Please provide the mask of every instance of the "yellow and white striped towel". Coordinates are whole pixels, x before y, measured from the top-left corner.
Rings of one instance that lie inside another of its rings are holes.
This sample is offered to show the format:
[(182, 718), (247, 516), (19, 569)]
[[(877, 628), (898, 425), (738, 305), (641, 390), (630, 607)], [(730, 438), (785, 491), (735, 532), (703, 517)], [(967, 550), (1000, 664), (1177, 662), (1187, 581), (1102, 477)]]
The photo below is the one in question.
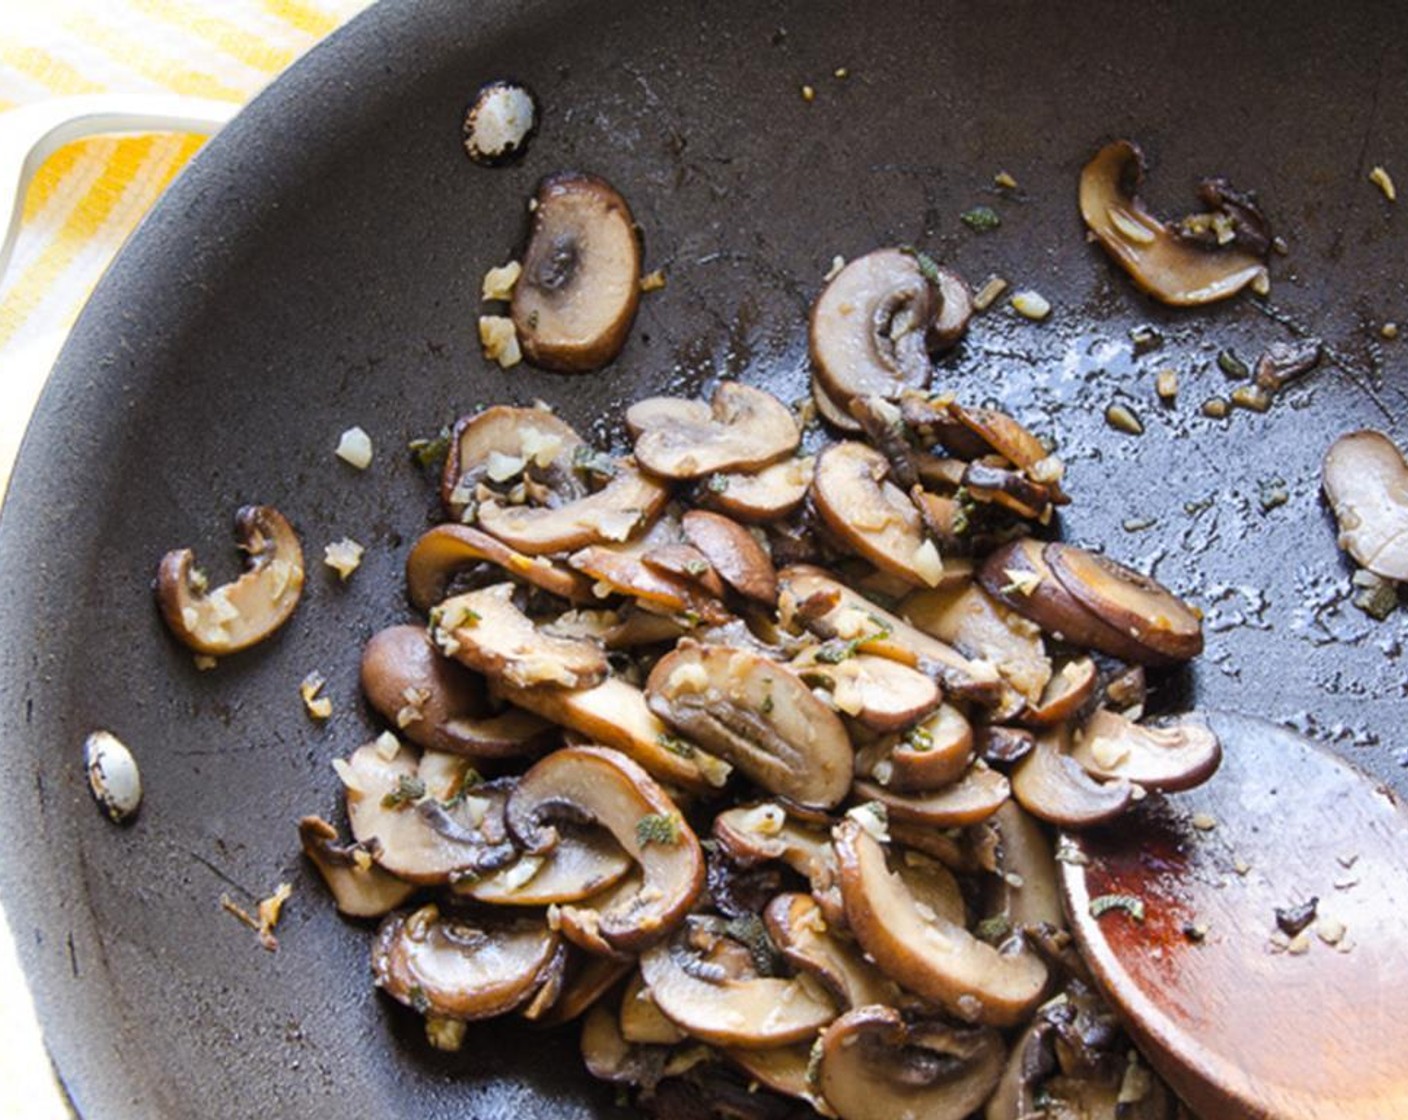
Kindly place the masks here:
[[(371, 0), (0, 0), (0, 111), (55, 96), (109, 92), (164, 92), (244, 103), (313, 44), (369, 4)], [(24, 203), (24, 222), (11, 265), (0, 281), (0, 495), (25, 421), (37, 391), (33, 366), (18, 357), (36, 344), (68, 330), (105, 266), (146, 211), (204, 141), (174, 134), (82, 140), (57, 151), (41, 168)], [(0, 914), (0, 1120), (55, 1120), (67, 1114), (48, 1075), (3, 918)]]

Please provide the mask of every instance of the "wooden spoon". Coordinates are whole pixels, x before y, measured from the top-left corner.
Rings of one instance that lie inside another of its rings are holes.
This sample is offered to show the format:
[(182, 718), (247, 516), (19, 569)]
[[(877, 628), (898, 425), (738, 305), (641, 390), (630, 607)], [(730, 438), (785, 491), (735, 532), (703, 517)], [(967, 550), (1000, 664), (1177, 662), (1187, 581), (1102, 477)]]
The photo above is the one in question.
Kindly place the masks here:
[[(1113, 826), (1065, 838), (1078, 854), (1061, 864), (1062, 884), (1074, 934), (1093, 973), (1152, 1065), (1204, 1120), (1388, 1120), (1408, 1114), (1408, 817), (1392, 793), (1321, 748), (1274, 724), (1242, 715), (1214, 714), (1208, 719), (1224, 746), (1224, 765), (1207, 785), (1168, 799), (1151, 796)], [(1296, 937), (1278, 928), (1278, 912), (1305, 905), (1317, 897), (1316, 918)]]

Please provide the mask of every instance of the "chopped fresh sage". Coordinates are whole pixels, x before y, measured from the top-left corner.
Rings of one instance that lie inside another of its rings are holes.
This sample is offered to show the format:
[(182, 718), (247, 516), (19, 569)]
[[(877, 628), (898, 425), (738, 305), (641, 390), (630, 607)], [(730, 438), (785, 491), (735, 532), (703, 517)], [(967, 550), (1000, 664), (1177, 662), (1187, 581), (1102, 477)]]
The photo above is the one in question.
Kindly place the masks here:
[(650, 814), (641, 818), (636, 824), (636, 835), (638, 843), (643, 847), (650, 844), (673, 845), (679, 843), (681, 822), (679, 818), (671, 814)]
[(381, 803), (383, 808), (395, 809), (418, 801), (426, 796), (426, 788), (423, 780), (418, 777), (403, 775), (398, 776), (395, 788), (384, 796)]

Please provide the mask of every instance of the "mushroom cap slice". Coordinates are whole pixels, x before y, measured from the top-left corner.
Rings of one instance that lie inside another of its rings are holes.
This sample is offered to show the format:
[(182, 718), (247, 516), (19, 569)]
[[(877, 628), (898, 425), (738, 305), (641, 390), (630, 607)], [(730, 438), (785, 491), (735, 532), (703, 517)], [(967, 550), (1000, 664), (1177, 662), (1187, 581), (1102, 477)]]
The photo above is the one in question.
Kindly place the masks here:
[(1085, 224), (1109, 255), (1129, 274), (1139, 288), (1164, 303), (1180, 306), (1199, 305), (1227, 298), (1266, 275), (1266, 266), (1259, 257), (1234, 246), (1211, 252), (1186, 242), (1146, 209), (1137, 194), (1144, 175), (1144, 156), (1138, 146), (1126, 140), (1115, 140), (1101, 149), (1082, 169), (1079, 188), (1079, 204)]
[(843, 432), (858, 433), (863, 431), (863, 425), (829, 395), (815, 371), (811, 379), (811, 390), (816, 412), (825, 421)]
[(789, 409), (767, 391), (726, 380), (715, 391), (711, 404), (680, 398), (651, 398), (630, 406), (625, 419), (635, 439), (635, 455), (642, 467), (658, 476), (675, 479), (691, 479), (718, 472), (762, 468), (792, 453), (800, 442), (800, 430)]
[(428, 531), (418, 539), (408, 555), (406, 565), (408, 596), (417, 609), (427, 611), (443, 600), (446, 588), (457, 571), (476, 563), (487, 562), (502, 568), (508, 575), (572, 602), (594, 602), (591, 580), (541, 556), (531, 557), (510, 548), (496, 538), (469, 526), (444, 523)]
[(1061, 660), (1038, 701), (1027, 705), (1017, 718), (1020, 723), (1035, 727), (1050, 727), (1073, 719), (1091, 706), (1099, 683), (1099, 668), (1090, 657), (1081, 656)]
[(997, 771), (978, 764), (971, 765), (958, 780), (937, 790), (912, 793), (903, 793), (864, 779), (855, 781), (854, 792), (858, 798), (880, 802), (894, 819), (941, 828), (960, 827), (978, 823), (990, 817), (1010, 796), (1011, 790), (1008, 779)]
[(692, 614), (710, 624), (726, 621), (730, 613), (699, 582), (664, 571), (649, 562), (653, 550), (637, 543), (623, 546), (590, 546), (575, 553), (568, 559), (571, 566), (618, 593), (628, 595), (653, 608), (683, 615)]
[(636, 971), (628, 981), (622, 997), (620, 1012), (620, 1029), (622, 1037), (629, 1042), (639, 1044), (672, 1045), (686, 1040), (689, 1035), (661, 1013), (640, 973)]
[(409, 914), (401, 913), (390, 916), (379, 930), (371, 956), (375, 984), (400, 1002), (419, 1011), (453, 1019), (476, 1020), (504, 1014), (527, 1000), (539, 986), (559, 947), (559, 937), (539, 919), (485, 922), (464, 916), (443, 915), (435, 905), (429, 905)]
[(847, 547), (877, 567), (913, 585), (932, 587), (940, 583), (944, 567), (935, 545), (926, 534), (919, 512), (905, 491), (887, 480), (891, 466), (883, 454), (866, 444), (848, 441), (829, 447), (818, 456), (811, 494), (819, 513), (826, 524)]
[(818, 1079), (822, 1097), (842, 1120), (965, 1120), (991, 1095), (1005, 1068), (1006, 1054), (1000, 1034), (987, 1028), (960, 1028), (938, 1021), (907, 1022), (894, 1007), (873, 1005), (854, 1009), (833, 1022), (822, 1035)]
[(985, 881), (993, 887), (989, 913), (1005, 917), (1013, 929), (1035, 929), (1043, 925), (1064, 930), (1065, 920), (1055, 859), (1051, 841), (1032, 815), (1023, 810), (1017, 802), (1008, 800), (990, 819), (989, 826), (996, 829), (998, 837), (996, 874)]
[(340, 845), (337, 830), (326, 821), (316, 816), (306, 816), (297, 823), (302, 850), (318, 870), (333, 896), (339, 912), (350, 917), (365, 918), (382, 916), (403, 903), (416, 890), (416, 885), (396, 877), (374, 863), (368, 848), (358, 845)]
[(780, 952), (794, 967), (815, 977), (844, 1010), (876, 1002), (894, 1006), (903, 999), (898, 985), (867, 960), (855, 944), (841, 939), (831, 931), (817, 902), (809, 894), (783, 893), (775, 897), (766, 907), (764, 918), (769, 935)]
[(1187, 790), (1204, 782), (1217, 770), (1222, 754), (1220, 742), (1206, 721), (1194, 715), (1160, 726), (1142, 725), (1108, 709), (1098, 709), (1074, 736), (1070, 755), (1091, 777), (1104, 781), (1122, 779), (1147, 788), (1169, 791)]
[(253, 505), (240, 508), (235, 515), (235, 538), (246, 555), (246, 571), (234, 581), (209, 590), (204, 575), (196, 569), (194, 553), (188, 548), (168, 552), (160, 562), (154, 588), (162, 616), (173, 634), (195, 652), (219, 657), (234, 653), (265, 640), (287, 621), (299, 602), (304, 580), (304, 559), (298, 538), (289, 522), (274, 507)]
[(802, 506), (811, 483), (815, 464), (815, 456), (803, 456), (781, 460), (753, 472), (722, 472), (710, 477), (701, 487), (697, 497), (699, 502), (741, 522), (751, 523), (769, 523), (786, 517)]
[(607, 657), (600, 646), (588, 640), (556, 637), (544, 633), (513, 604), (514, 584), (504, 582), (448, 599), (432, 612), (430, 634), (440, 651), (495, 680), (523, 689), (546, 686), (570, 689), (590, 688), (600, 683), (608, 673)]
[(845, 417), (852, 397), (869, 395), (896, 398), (904, 388), (925, 388), (932, 373), (928, 344), (939, 306), (938, 294), (923, 273), (916, 256), (898, 249), (881, 249), (852, 260), (832, 278), (813, 305), (810, 318), (809, 345), (817, 385)]
[(900, 734), (888, 736), (861, 749), (857, 755), (857, 775), (871, 779), (882, 787), (901, 794), (918, 793), (940, 790), (957, 782), (964, 776), (973, 757), (974, 734), (971, 724), (955, 706), (943, 704), (919, 723)]
[[(567, 946), (568, 951), (561, 991), (551, 1005), (538, 1008), (532, 1019), (540, 1027), (554, 1026), (577, 1019), (599, 1002), (634, 966), (632, 961), (622, 961), (577, 951), (573, 946)], [(528, 1017), (526, 1007), (524, 1013)]]
[(558, 831), (548, 823), (554, 816), (599, 824), (642, 869), (643, 883), (638, 893), (601, 913), (598, 929), (602, 938), (616, 949), (636, 950), (665, 936), (683, 919), (703, 888), (705, 867), (700, 843), (669, 796), (644, 770), (618, 751), (596, 746), (561, 749), (538, 762), (520, 779), (506, 806), (505, 820), (516, 839), (530, 852), (548, 852), (558, 841)]
[(1399, 447), (1382, 432), (1362, 429), (1339, 437), (1326, 452), (1322, 469), (1323, 487), (1339, 526), (1338, 544), (1361, 566), (1385, 579), (1408, 580), (1408, 466)]
[(854, 819), (846, 819), (833, 832), (842, 894), (849, 926), (863, 948), (886, 974), (909, 990), (935, 1002), (964, 1021), (1004, 1027), (1022, 1022), (1042, 997), (1047, 979), (1047, 967), (1019, 939), (1010, 942), (1000, 950), (979, 940), (926, 905), (922, 910), (900, 876), (889, 870), (882, 844)]
[(933, 712), (942, 702), (942, 690), (932, 678), (897, 661), (869, 654), (856, 654), (833, 663), (815, 660), (816, 653), (827, 648), (821, 645), (805, 652), (790, 664), (808, 685), (826, 689), (838, 711), (873, 731), (888, 732), (908, 727)]
[(681, 523), (686, 538), (705, 558), (722, 579), (740, 595), (769, 607), (775, 606), (778, 592), (776, 571), (768, 554), (748, 530), (725, 516), (702, 510), (692, 510), (684, 514)]
[(829, 836), (823, 829), (796, 820), (779, 805), (770, 802), (757, 805), (733, 807), (717, 815), (712, 828), (714, 837), (731, 857), (746, 865), (771, 860), (784, 862), (814, 885), (828, 886), (834, 877), (834, 857)]
[(1134, 799), (1134, 786), (1121, 776), (1107, 782), (1100, 782), (1090, 776), (1069, 753), (1064, 729), (1056, 729), (1037, 736), (1033, 749), (1018, 762), (1011, 773), (1012, 794), (1026, 811), (1050, 824), (1072, 829), (1089, 827), (1112, 820), (1126, 810)]
[(660, 1012), (692, 1035), (714, 1045), (752, 1049), (766, 1049), (808, 1039), (836, 1016), (836, 1006), (815, 981), (805, 974), (790, 978), (759, 976), (746, 949), (726, 936), (711, 934), (701, 919), (690, 919), (675, 936), (646, 950), (640, 961), (641, 973)]
[(745, 1072), (752, 1081), (774, 1092), (804, 1101), (825, 1116), (825, 1106), (815, 1092), (809, 1079), (813, 1041), (805, 1040), (787, 1046), (765, 1049), (726, 1048), (724, 1054)]
[(535, 366), (561, 372), (583, 372), (598, 369), (613, 360), (624, 346), (639, 303), (641, 256), (636, 224), (626, 200), (603, 178), (569, 170), (551, 175), (541, 181), (536, 194), (532, 229), (511, 303), (511, 313), (524, 355)]
[(540, 854), (525, 853), (506, 867), (481, 875), (459, 876), (452, 884), (453, 893), (485, 903), (515, 906), (544, 906), (576, 903), (600, 894), (622, 880), (632, 869), (632, 861), (615, 841), (600, 828), (563, 824), (559, 829), (558, 843), (548, 852)]
[(603, 489), (554, 508), (504, 505), (492, 500), (480, 504), (477, 517), (482, 528), (515, 550), (533, 556), (577, 550), (594, 544), (621, 542), (640, 534), (660, 514), (669, 498), (669, 488), (639, 471), (630, 459), (616, 460), (616, 472)]
[(545, 483), (553, 495), (552, 505), (563, 504), (586, 495), (587, 487), (574, 468), (576, 454), (586, 446), (575, 430), (544, 407), (526, 408), (499, 405), (457, 419), (450, 437), (450, 446), (441, 474), (441, 501), (452, 516), (458, 520), (479, 484), (487, 484), (492, 488), (508, 485), (511, 478), (520, 477)]
[(853, 752), (842, 721), (790, 669), (750, 650), (683, 643), (656, 664), (646, 685), (646, 701), (655, 714), (712, 753), (727, 760), (756, 783), (803, 806), (830, 808), (840, 803), (849, 791)]

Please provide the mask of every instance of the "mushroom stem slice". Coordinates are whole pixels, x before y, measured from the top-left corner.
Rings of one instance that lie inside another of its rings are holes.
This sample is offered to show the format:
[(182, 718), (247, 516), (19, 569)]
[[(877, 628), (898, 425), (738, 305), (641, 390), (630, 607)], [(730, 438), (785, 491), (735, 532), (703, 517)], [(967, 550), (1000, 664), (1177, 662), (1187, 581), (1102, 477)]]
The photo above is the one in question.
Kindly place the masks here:
[(1192, 716), (1161, 726), (1142, 725), (1108, 709), (1098, 709), (1075, 736), (1070, 755), (1091, 777), (1102, 781), (1125, 780), (1147, 788), (1168, 791), (1186, 790), (1204, 782), (1217, 770), (1221, 760), (1221, 745), (1210, 726), (1200, 717)]
[(401, 905), (415, 890), (416, 886), (391, 874), (375, 864), (366, 845), (340, 845), (337, 830), (321, 817), (307, 816), (299, 820), (298, 829), (302, 850), (318, 870), (333, 896), (339, 912), (350, 917), (362, 918), (379, 917)]
[(543, 557), (531, 557), (510, 548), (494, 537), (468, 526), (444, 523), (428, 531), (418, 539), (408, 555), (406, 565), (408, 593), (412, 603), (420, 610), (427, 611), (443, 600), (446, 588), (458, 570), (479, 562), (489, 562), (501, 568), (510, 576), (572, 602), (587, 603), (594, 601), (591, 580)]
[(506, 806), (505, 818), (512, 835), (531, 853), (549, 852), (558, 841), (558, 832), (549, 822), (555, 817), (601, 825), (642, 869), (643, 881), (640, 891), (601, 913), (598, 929), (602, 938), (615, 949), (635, 950), (661, 939), (683, 919), (704, 886), (704, 861), (699, 842), (673, 801), (647, 773), (620, 752), (598, 746), (561, 749), (536, 763), (520, 780)]
[(538, 1025), (544, 1027), (554, 1026), (574, 1020), (588, 1011), (632, 969), (633, 961), (622, 961), (577, 951), (575, 947), (569, 945), (562, 988), (556, 1000), (549, 1006), (538, 1008), (531, 1018)]
[(1339, 526), (1338, 544), (1362, 567), (1388, 580), (1408, 580), (1408, 465), (1399, 447), (1382, 432), (1362, 429), (1340, 437), (1329, 447), (1322, 465), (1323, 486)]
[(638, 402), (627, 411), (626, 421), (635, 438), (635, 456), (643, 467), (654, 475), (673, 479), (692, 479), (719, 472), (760, 469), (790, 454), (800, 443), (800, 432), (790, 411), (769, 392), (727, 380), (719, 385), (709, 406), (698, 400), (658, 397)]
[(1105, 146), (1087, 163), (1080, 176), (1079, 201), (1084, 222), (1109, 255), (1132, 277), (1137, 286), (1164, 303), (1182, 306), (1203, 304), (1227, 298), (1268, 275), (1263, 259), (1236, 246), (1210, 251), (1189, 243), (1146, 209), (1137, 194), (1144, 174), (1144, 153), (1128, 140), (1117, 140)]
[(1069, 753), (1064, 728), (1039, 734), (1032, 750), (1017, 763), (1012, 773), (1012, 793), (1022, 807), (1040, 819), (1064, 828), (1076, 829), (1090, 827), (1114, 819), (1126, 810), (1134, 798), (1134, 786), (1122, 777), (1102, 783), (1091, 777)]
[(243, 650), (269, 637), (286, 622), (299, 602), (304, 580), (304, 560), (298, 538), (289, 522), (272, 506), (244, 506), (235, 513), (235, 538), (246, 555), (246, 570), (236, 581), (208, 590), (204, 575), (196, 569), (194, 552), (186, 548), (167, 553), (160, 562), (155, 585), (157, 600), (164, 619), (174, 635), (195, 652), (220, 657)]
[(549, 370), (572, 373), (596, 370), (612, 361), (624, 346), (639, 303), (640, 279), (640, 245), (634, 219), (626, 200), (604, 179), (570, 170), (545, 177), (536, 192), (532, 232), (523, 260), (523, 270), (513, 293), (511, 313), (524, 354), (531, 363)]
[(885, 851), (880, 842), (855, 820), (846, 819), (833, 832), (842, 894), (849, 926), (863, 948), (886, 974), (906, 989), (935, 1002), (963, 1021), (1003, 1027), (1021, 1023), (1042, 997), (1047, 981), (1047, 967), (1019, 940), (1012, 940), (1000, 950), (973, 937), (965, 928), (926, 906), (921, 908), (901, 877), (888, 869)]
[(822, 1096), (842, 1120), (965, 1120), (991, 1095), (1003, 1072), (1007, 1056), (999, 1033), (987, 1028), (959, 1028), (937, 1021), (908, 1022), (894, 1007), (874, 1005), (853, 1009), (833, 1022), (822, 1035), (819, 1081)]

